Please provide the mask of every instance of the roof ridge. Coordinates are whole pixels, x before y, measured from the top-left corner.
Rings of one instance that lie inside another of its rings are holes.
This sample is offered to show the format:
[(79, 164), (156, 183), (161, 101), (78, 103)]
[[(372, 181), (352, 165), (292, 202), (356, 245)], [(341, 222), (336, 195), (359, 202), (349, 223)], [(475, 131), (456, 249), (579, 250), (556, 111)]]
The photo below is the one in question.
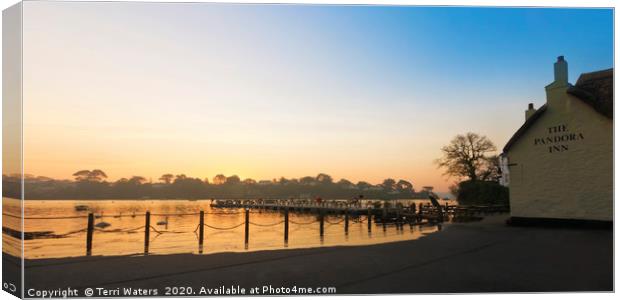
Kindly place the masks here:
[(581, 74), (578, 79), (575, 85), (579, 85), (579, 83), (583, 81), (597, 79), (609, 77), (613, 77), (613, 69), (615, 68), (609, 68), (607, 69), (584, 73)]

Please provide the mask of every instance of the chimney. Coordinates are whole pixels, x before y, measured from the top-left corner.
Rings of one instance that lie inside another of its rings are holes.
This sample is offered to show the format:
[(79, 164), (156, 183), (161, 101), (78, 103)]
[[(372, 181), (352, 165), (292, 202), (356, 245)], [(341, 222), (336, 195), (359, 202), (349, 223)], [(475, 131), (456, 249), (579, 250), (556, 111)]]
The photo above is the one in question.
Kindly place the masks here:
[(533, 103), (529, 103), (528, 105), (528, 109), (525, 112), (525, 119), (526, 121), (538, 110), (534, 109), (534, 105)]
[(568, 84), (568, 67), (567, 63), (564, 59), (564, 56), (558, 56), (557, 61), (554, 65), (554, 82), (564, 85)]
[(557, 56), (557, 60), (554, 64), (554, 81), (545, 88), (552, 89), (562, 87), (569, 87), (568, 78), (568, 65), (566, 61), (563, 56)]

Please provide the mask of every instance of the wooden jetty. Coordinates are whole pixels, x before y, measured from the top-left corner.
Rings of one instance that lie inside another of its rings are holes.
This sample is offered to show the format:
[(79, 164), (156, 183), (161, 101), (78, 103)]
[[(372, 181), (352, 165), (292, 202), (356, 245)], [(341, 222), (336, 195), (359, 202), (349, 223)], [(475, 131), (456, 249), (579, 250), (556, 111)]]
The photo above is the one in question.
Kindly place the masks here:
[(211, 204), (211, 208), (228, 209), (247, 209), (281, 211), (287, 211), (318, 214), (323, 215), (329, 214), (336, 215), (369, 215), (374, 216), (376, 222), (381, 223), (385, 222), (387, 223), (398, 222), (402, 220), (406, 222), (425, 220), (444, 221), (455, 217), (460, 220), (474, 217), (479, 215), (495, 213), (504, 213), (509, 212), (509, 207), (504, 205), (484, 206), (476, 206), (442, 205), (435, 199), (431, 197), (430, 203), (419, 203), (417, 207), (414, 205), (409, 206), (395, 205), (387, 207), (378, 207), (371, 205), (362, 206), (360, 202), (341, 200), (325, 200), (321, 201), (293, 199), (288, 200), (274, 199), (264, 200), (260, 199), (256, 200), (214, 200)]
[(320, 202), (299, 200), (301, 201), (291, 200), (214, 200), (211, 204), (211, 208), (238, 208), (264, 210), (282, 211), (287, 210), (295, 212), (304, 212), (322, 214), (334, 214), (341, 215), (346, 213), (354, 215), (367, 215), (369, 212), (380, 211), (381, 209), (370, 208), (340, 200), (332, 200)]

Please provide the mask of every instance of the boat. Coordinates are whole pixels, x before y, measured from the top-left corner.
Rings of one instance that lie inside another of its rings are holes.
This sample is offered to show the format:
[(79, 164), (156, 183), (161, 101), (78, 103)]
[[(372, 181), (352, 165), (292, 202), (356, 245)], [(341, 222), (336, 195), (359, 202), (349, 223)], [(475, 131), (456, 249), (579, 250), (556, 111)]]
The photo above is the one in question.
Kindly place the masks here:
[(103, 229), (103, 228), (107, 228), (107, 227), (111, 226), (111, 224), (106, 222), (100, 222), (96, 224), (95, 223), (95, 227)]
[(166, 216), (165, 220), (161, 220), (156, 223), (158, 225), (163, 226), (163, 225), (167, 226), (168, 224), (168, 217)]
[(76, 211), (86, 211), (90, 208), (86, 205), (76, 205), (75, 208)]

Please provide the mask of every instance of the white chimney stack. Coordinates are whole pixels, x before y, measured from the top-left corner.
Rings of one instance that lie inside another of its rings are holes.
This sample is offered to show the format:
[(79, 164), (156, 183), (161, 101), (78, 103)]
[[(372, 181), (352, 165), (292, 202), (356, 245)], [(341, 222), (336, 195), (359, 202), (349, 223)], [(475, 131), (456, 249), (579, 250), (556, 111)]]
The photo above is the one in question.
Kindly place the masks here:
[(563, 86), (568, 84), (568, 66), (566, 61), (564, 60), (564, 56), (558, 56), (557, 61), (554, 65), (554, 84), (556, 84), (559, 86)]
[(533, 103), (529, 103), (528, 105), (528, 109), (525, 112), (525, 119), (526, 121), (538, 110), (534, 109), (534, 105)]
[[(566, 91), (570, 86), (568, 79), (568, 64), (564, 57), (565, 56), (558, 56), (557, 60), (554, 64), (554, 81), (550, 84), (545, 87), (546, 92), (547, 96), (547, 103), (550, 108), (554, 107), (558, 108), (560, 107), (564, 107), (565, 103), (566, 95)], [(525, 116), (528, 116), (527, 111)]]

